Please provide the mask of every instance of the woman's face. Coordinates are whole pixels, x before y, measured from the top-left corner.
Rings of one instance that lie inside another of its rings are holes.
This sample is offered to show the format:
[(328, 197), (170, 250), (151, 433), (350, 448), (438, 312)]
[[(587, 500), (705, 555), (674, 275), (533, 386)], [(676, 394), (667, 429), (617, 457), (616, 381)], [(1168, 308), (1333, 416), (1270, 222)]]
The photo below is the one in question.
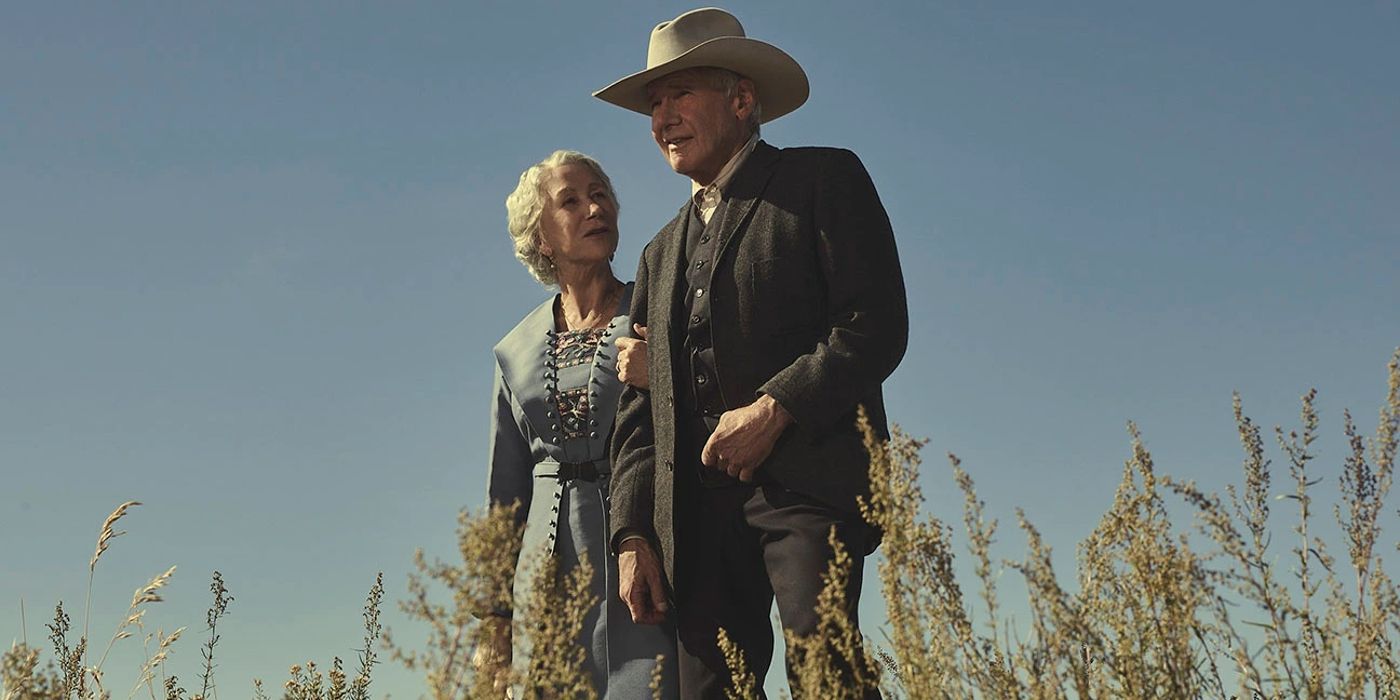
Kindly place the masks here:
[(541, 252), (553, 259), (557, 268), (590, 266), (608, 262), (618, 246), (617, 208), (606, 187), (590, 168), (582, 164), (566, 164), (555, 168), (544, 178), (543, 193), (545, 201), (541, 217)]

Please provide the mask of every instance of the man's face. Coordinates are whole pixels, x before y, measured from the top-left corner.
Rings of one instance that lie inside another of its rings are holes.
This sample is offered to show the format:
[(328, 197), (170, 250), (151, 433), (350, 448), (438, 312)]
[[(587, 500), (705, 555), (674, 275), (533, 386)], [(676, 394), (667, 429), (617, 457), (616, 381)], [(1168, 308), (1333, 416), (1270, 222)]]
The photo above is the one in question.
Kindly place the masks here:
[(752, 83), (743, 79), (735, 96), (728, 99), (722, 90), (712, 87), (712, 83), (691, 69), (670, 74), (648, 84), (647, 91), (652, 107), (652, 134), (664, 156), (673, 169), (703, 186), (711, 183), (731, 157), (744, 143), (748, 133), (743, 123), (753, 105)]

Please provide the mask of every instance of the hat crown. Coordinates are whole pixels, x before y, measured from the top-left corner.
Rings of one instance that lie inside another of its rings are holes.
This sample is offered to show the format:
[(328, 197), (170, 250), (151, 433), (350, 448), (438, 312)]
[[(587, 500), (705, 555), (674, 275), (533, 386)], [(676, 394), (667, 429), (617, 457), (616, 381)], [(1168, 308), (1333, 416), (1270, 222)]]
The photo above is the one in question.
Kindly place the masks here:
[(703, 8), (687, 12), (671, 20), (657, 24), (651, 32), (645, 69), (621, 79), (593, 94), (600, 99), (649, 117), (653, 114), (651, 97), (645, 87), (668, 74), (688, 69), (708, 67), (728, 70), (753, 82), (762, 104), (762, 121), (766, 123), (798, 109), (810, 96), (807, 75), (793, 58), (775, 46), (747, 36), (739, 20), (729, 12), (718, 8)]
[(684, 13), (672, 20), (658, 24), (651, 34), (648, 48), (647, 67), (651, 68), (668, 62), (707, 41), (722, 37), (745, 37), (744, 29), (738, 19), (731, 14), (719, 8), (703, 8)]

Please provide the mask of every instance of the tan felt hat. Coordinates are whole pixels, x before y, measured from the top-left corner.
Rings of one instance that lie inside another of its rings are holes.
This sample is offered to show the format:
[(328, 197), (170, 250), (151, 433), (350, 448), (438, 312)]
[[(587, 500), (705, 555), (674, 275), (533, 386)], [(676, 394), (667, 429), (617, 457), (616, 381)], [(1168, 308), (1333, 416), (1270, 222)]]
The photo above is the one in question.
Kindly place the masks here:
[(730, 70), (754, 81), (762, 109), (762, 122), (772, 121), (799, 108), (809, 97), (809, 85), (805, 72), (793, 58), (773, 45), (747, 37), (738, 19), (728, 12), (718, 8), (704, 8), (689, 11), (656, 26), (651, 33), (645, 70), (629, 75), (594, 93), (595, 97), (629, 110), (651, 116), (651, 106), (645, 89), (647, 84), (668, 74), (693, 67), (716, 67)]

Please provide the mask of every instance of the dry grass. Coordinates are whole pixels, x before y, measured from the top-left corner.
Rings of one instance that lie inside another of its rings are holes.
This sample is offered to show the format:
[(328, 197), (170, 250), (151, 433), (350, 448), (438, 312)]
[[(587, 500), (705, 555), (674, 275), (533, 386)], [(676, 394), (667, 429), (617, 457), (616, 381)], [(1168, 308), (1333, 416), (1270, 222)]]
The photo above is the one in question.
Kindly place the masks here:
[[(865, 424), (873, 488), (862, 515), (885, 531), (879, 573), (888, 615), (887, 634), (877, 648), (844, 619), (841, 594), (852, 563), (838, 545), (819, 604), (823, 621), (817, 636), (787, 639), (795, 658), (798, 698), (850, 698), (874, 684), (890, 699), (1233, 698), (1400, 699), (1400, 590), (1384, 569), (1381, 522), (1392, 483), (1400, 428), (1400, 357), (1398, 350), (1389, 365), (1386, 397), (1374, 436), (1362, 437), (1348, 412), (1342, 427), (1348, 446), (1331, 511), (1344, 541), (1334, 550), (1318, 533), (1318, 486), (1324, 483), (1314, 448), (1319, 428), (1314, 391), (1303, 395), (1299, 428), (1273, 434), (1288, 471), (1280, 490), (1263, 434), (1235, 399), (1235, 420), (1244, 454), (1240, 484), (1227, 484), (1223, 495), (1161, 474), (1135, 426), (1129, 426), (1130, 452), (1112, 503), (1078, 548), (1073, 586), (1054, 572), (1049, 548), (1034, 525), (1016, 511), (1028, 551), (1020, 561), (995, 561), (990, 553), (999, 523), (988, 519), (971, 477), (950, 454), (953, 477), (964, 498), (960, 524), (978, 593), (971, 601), (958, 584), (953, 527), (923, 511), (919, 475), (922, 443), (895, 429), (891, 440), (878, 442)], [(413, 651), (384, 636), (391, 658), (423, 673), (433, 700), (503, 697), (505, 685), (521, 686), (524, 698), (596, 698), (581, 667), (584, 651), (577, 641), (584, 617), (597, 602), (588, 595), (592, 573), (586, 566), (566, 573), (551, 559), (523, 562), (533, 582), (531, 597), (516, 612), (514, 627), (532, 653), (499, 676), (474, 671), (471, 655), (502, 627), (483, 624), (480, 617), (514, 608), (510, 584), (519, 556), (520, 522), (511, 508), (459, 518), (459, 564), (429, 563), (419, 551), (402, 611), (430, 627), (426, 645)], [(17, 644), (3, 655), (3, 700), (107, 700), (100, 661), (86, 666), (87, 634), (70, 644), (68, 616), (60, 604), (49, 627), (54, 657), (41, 668), (39, 649)], [(283, 700), (369, 700), (383, 582), (376, 583), (364, 608), (366, 634), (357, 677), (348, 679), (338, 658), (324, 675), (315, 665), (293, 666)], [(183, 700), (185, 692), (163, 668), (180, 633), (145, 635), (157, 645), (146, 654), (141, 683), (152, 699)], [(173, 575), (174, 567), (138, 590), (106, 648), (143, 630), (144, 614)], [(1003, 566), (1025, 578), (1030, 616), (1016, 625), (1001, 607), (996, 581)], [(211, 693), (216, 624), (231, 599), (216, 573), (205, 654), (201, 697)], [(720, 636), (736, 680), (730, 698), (756, 697), (759, 686), (726, 636)], [(112, 526), (136, 503), (128, 502), (104, 522), (89, 572), (118, 532)], [(1293, 527), (1279, 533), (1269, 521), (1275, 506), (1286, 505)], [(1184, 507), (1195, 515), (1190, 524), (1174, 522), (1171, 513)], [(447, 602), (438, 602), (433, 586), (445, 588)], [(267, 700), (259, 681), (253, 697)]]
[[(594, 573), (586, 560), (573, 570), (563, 571), (554, 557), (520, 554), (522, 527), (516, 505), (494, 507), (474, 517), (464, 510), (459, 516), (458, 539), (460, 563), (428, 562), (421, 551), (415, 553), (416, 572), (409, 575), (409, 599), (399, 605), (409, 617), (428, 624), (430, 635), (423, 650), (411, 650), (386, 635), (392, 658), (425, 675), (430, 695), (436, 700), (459, 698), (502, 698), (506, 687), (517, 687), (522, 698), (596, 699), (597, 693), (584, 666), (586, 651), (579, 642), (585, 617), (599, 602), (590, 590)], [(473, 651), (489, 645), (495, 634), (521, 635), (516, 647), (525, 651), (526, 659), (501, 659), (503, 668), (489, 663), (488, 654), (478, 652), (473, 665)], [(530, 581), (529, 592), (518, 611), (512, 590), (518, 560), (520, 573)], [(451, 605), (434, 601), (430, 584), (434, 582), (446, 589)], [(497, 615), (512, 614), (513, 623), (500, 628)]]
[[(867, 430), (874, 490), (864, 515), (886, 531), (880, 574), (890, 622), (883, 689), (888, 698), (1400, 698), (1395, 647), (1400, 628), (1400, 592), (1382, 568), (1379, 521), (1392, 480), (1400, 416), (1400, 351), (1389, 364), (1387, 395), (1374, 438), (1360, 438), (1348, 413), (1343, 427), (1350, 449), (1338, 481), (1340, 503), (1332, 510), (1346, 538), (1346, 574), (1315, 530), (1314, 489), (1323, 481), (1313, 464), (1318, 425), (1314, 391), (1303, 396), (1299, 430), (1274, 432), (1288, 464), (1289, 492), (1273, 495), (1271, 466), (1258, 427), (1245, 415), (1237, 396), (1234, 413), (1245, 454), (1242, 489), (1227, 487), (1226, 498), (1160, 474), (1135, 427), (1130, 425), (1131, 449), (1114, 501), (1078, 550), (1077, 591), (1062, 584), (1051, 564), (1050, 551), (1034, 526), (1016, 512), (1030, 551), (1024, 560), (1002, 562), (1025, 577), (1031, 614), (1028, 631), (1013, 625), (999, 609), (990, 548), (997, 522), (987, 522), (972, 480), (951, 455), (955, 480), (964, 495), (963, 526), (985, 610), (983, 626), (973, 626), (973, 609), (956, 581), (951, 528), (935, 517), (919, 515), (922, 496), (917, 485), (920, 443), (897, 430), (889, 443), (877, 443)], [(1293, 541), (1281, 565), (1268, 520), (1273, 501), (1286, 501), (1296, 508)], [(1177, 527), (1170, 519), (1168, 497), (1175, 497), (1197, 513), (1193, 528)]]
[[(384, 635), (392, 659), (424, 674), (429, 695), (436, 700), (461, 697), (482, 698), (491, 696), (515, 680), (508, 674), (475, 674), (471, 662), (473, 651), (488, 644), (492, 630), (479, 619), (493, 611), (507, 611), (513, 608), (511, 581), (519, 553), (522, 528), (513, 505), (474, 518), (465, 510), (459, 514), (457, 536), (460, 565), (428, 560), (421, 549), (414, 553), (415, 572), (408, 576), (409, 599), (399, 602), (399, 608), (411, 619), (427, 623), (430, 636), (421, 648), (398, 643), (390, 630)], [(433, 598), (433, 583), (446, 589), (450, 603), (439, 602)]]
[[(379, 620), (384, 593), (382, 573), (377, 575), (366, 600), (362, 615), (365, 634), (363, 645), (358, 651), (359, 669), (354, 679), (348, 682), (340, 657), (333, 657), (330, 670), (323, 676), (314, 661), (308, 661), (303, 665), (292, 665), (289, 670), (289, 679), (283, 683), (283, 700), (369, 700), (373, 667), (378, 663), (374, 649), (381, 643), (382, 629)], [(260, 679), (254, 679), (254, 697), (258, 700), (266, 700)], [(176, 696), (166, 700), (179, 700)], [(201, 700), (198, 695), (191, 700)]]
[[(220, 639), (216, 626), (233, 600), (219, 571), (214, 572), (210, 589), (214, 599), (205, 617), (209, 636), (202, 648), (201, 692), (190, 694), (180, 686), (178, 676), (167, 673), (167, 665), (186, 627), (181, 627), (168, 634), (159, 629), (146, 633), (145, 618), (150, 606), (164, 601), (163, 592), (172, 580), (176, 569), (174, 565), (135, 590), (126, 613), (108, 641), (101, 657), (90, 666), (87, 662), (88, 636), (86, 631), (74, 642), (70, 642), (71, 621), (61, 602), (56, 605), (53, 621), (47, 625), (53, 652), (51, 661), (41, 667), (39, 649), (23, 644), (14, 644), (0, 659), (0, 700), (110, 700), (112, 694), (103, 686), (104, 666), (112, 649), (121, 641), (141, 634), (145, 651), (135, 684), (126, 697), (133, 698), (144, 688), (151, 700), (204, 700), (217, 697), (214, 681), (215, 649)], [(366, 635), (360, 653), (361, 670), (348, 686), (343, 683), (340, 659), (335, 659), (329, 684), (317, 685), (314, 663), (305, 672), (293, 665), (287, 695), (302, 700), (368, 700), (372, 667), (377, 662), (375, 650), (380, 642), (379, 612), (384, 593), (381, 574), (372, 588), (364, 612)], [(119, 506), (103, 521), (89, 569), (88, 602), (96, 566), (114, 538), (124, 534), (113, 526), (139, 502), (129, 501)], [(254, 679), (255, 697), (265, 700), (260, 681)], [(311, 696), (304, 691), (311, 686), (325, 693)]]

